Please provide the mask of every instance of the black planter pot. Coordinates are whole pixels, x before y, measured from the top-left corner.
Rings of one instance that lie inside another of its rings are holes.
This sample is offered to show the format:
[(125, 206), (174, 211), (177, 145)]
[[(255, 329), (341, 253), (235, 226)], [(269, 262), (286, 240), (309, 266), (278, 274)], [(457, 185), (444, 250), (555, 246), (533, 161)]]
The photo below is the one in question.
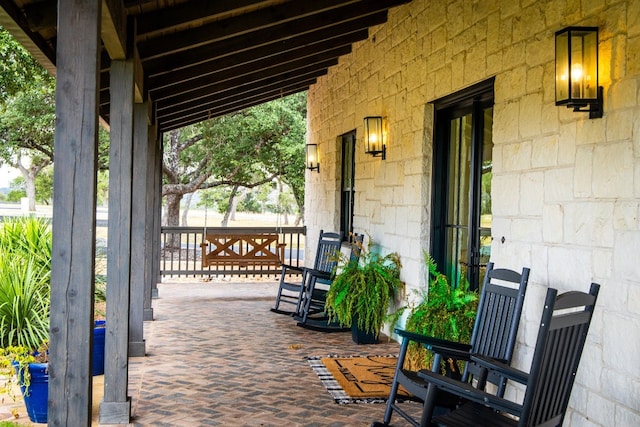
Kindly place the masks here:
[(357, 344), (377, 344), (378, 340), (378, 334), (371, 333), (365, 332), (361, 330), (357, 327), (357, 322), (355, 318), (351, 328), (352, 336), (352, 340)]

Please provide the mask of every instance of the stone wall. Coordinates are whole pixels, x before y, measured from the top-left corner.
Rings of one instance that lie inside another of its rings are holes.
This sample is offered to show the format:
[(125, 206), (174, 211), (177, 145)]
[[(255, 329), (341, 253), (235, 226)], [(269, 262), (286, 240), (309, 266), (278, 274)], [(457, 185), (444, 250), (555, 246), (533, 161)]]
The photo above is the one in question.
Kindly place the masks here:
[[(571, 426), (640, 426), (640, 255), (640, 1), (569, 0), (565, 1), (417, 1), (391, 10), (388, 22), (371, 30), (369, 39), (360, 43), (309, 90), (309, 142), (319, 144), (321, 173), (307, 172), (306, 221), (309, 231), (308, 247), (315, 247), (318, 230), (338, 229), (340, 153), (337, 137), (353, 129), (357, 130), (355, 230), (368, 232), (387, 251), (399, 251), (403, 264), (403, 278), (409, 287), (424, 286), (422, 251), (429, 246), (433, 109), (429, 102), (495, 75), (492, 259), (497, 265), (517, 269), (532, 268), (515, 365), (528, 370), (546, 287), (587, 290), (592, 280), (603, 285), (565, 423)], [(595, 120), (554, 104), (554, 32), (571, 24), (600, 27), (600, 84), (604, 86), (604, 118)], [(362, 138), (364, 116), (381, 114), (388, 119), (389, 137), (386, 160), (365, 155)]]

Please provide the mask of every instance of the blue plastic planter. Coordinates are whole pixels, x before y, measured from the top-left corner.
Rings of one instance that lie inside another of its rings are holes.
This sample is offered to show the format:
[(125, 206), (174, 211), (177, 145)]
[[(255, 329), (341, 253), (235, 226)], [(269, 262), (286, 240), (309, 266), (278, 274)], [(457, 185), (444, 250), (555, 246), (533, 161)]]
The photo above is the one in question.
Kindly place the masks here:
[(94, 330), (93, 358), (93, 368), (92, 372), (93, 376), (102, 375), (104, 374), (104, 370), (105, 338), (105, 324), (106, 324), (104, 320), (96, 320)]
[[(32, 363), (28, 365), (31, 378), (29, 387), (25, 388), (22, 384), (22, 375), (20, 378), (21, 390), (29, 418), (33, 423), (47, 423), (48, 380), (47, 363)], [(18, 372), (18, 366), (14, 363), (15, 368)]]

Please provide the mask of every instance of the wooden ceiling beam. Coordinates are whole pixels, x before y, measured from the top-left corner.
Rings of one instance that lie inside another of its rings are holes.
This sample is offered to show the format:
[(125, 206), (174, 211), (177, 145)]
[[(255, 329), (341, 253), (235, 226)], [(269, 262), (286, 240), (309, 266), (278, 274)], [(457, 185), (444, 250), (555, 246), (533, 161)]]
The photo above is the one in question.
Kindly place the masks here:
[[(209, 50), (207, 60), (188, 67), (184, 67), (169, 74), (150, 75), (147, 82), (151, 91), (175, 84), (179, 84), (187, 80), (206, 76), (226, 67), (249, 63), (264, 57), (283, 54), (287, 52), (299, 49), (324, 49), (326, 45), (338, 46), (363, 40), (368, 37), (368, 24), (381, 23), (386, 19), (386, 14), (379, 13), (352, 22), (340, 24), (333, 27), (313, 31), (297, 37), (277, 38), (273, 40), (264, 40), (243, 48), (245, 41), (231, 41)], [(149, 70), (148, 63), (145, 69)]]
[(160, 131), (164, 132), (194, 124), (213, 118), (228, 114), (277, 99), (286, 96), (306, 90), (301, 88), (301, 90), (293, 91), (293, 90), (289, 93), (275, 94), (266, 98), (253, 100), (250, 102), (237, 105), (231, 105), (217, 110), (213, 110), (206, 112), (199, 116), (194, 116), (188, 119), (167, 123), (163, 123), (159, 125)]
[(174, 108), (183, 104), (193, 106), (215, 100), (223, 92), (229, 90), (229, 88), (237, 88), (241, 90), (246, 86), (263, 84), (273, 81), (277, 83), (278, 81), (297, 76), (302, 76), (317, 72), (321, 70), (326, 71), (329, 67), (337, 64), (338, 60), (335, 58), (312, 64), (299, 64), (293, 69), (285, 66), (281, 67), (276, 67), (266, 70), (258, 70), (252, 73), (222, 82), (212, 84), (202, 88), (196, 97), (192, 94), (180, 95), (155, 102), (159, 115), (162, 110)]
[(227, 105), (231, 102), (235, 103), (245, 99), (254, 98), (263, 93), (282, 91), (288, 91), (292, 88), (296, 88), (296, 90), (305, 90), (304, 85), (316, 80), (320, 76), (326, 74), (326, 70), (318, 70), (301, 76), (295, 75), (284, 78), (274, 79), (270, 82), (262, 82), (241, 87), (228, 89), (217, 93), (214, 97), (209, 97), (208, 101), (201, 102), (194, 104), (181, 104), (165, 110), (156, 110), (156, 116), (163, 120), (173, 118), (177, 116), (198, 113), (202, 111), (206, 111)]
[(254, 33), (260, 30), (282, 26), (302, 19), (326, 21), (329, 16), (358, 16), (353, 5), (350, 11), (345, 8), (345, 4), (362, 3), (355, 0), (315, 0), (313, 1), (293, 1), (240, 15), (234, 16), (224, 20), (215, 22), (145, 41), (138, 42), (138, 47), (142, 58), (146, 60), (168, 55), (244, 34)]
[(37, 3), (27, 4), (24, 7), (24, 14), (28, 21), (30, 30), (36, 32), (46, 30), (51, 30), (57, 28), (57, 0), (45, 0)]
[(209, 86), (250, 74), (255, 74), (259, 70), (263, 72), (269, 69), (275, 68), (284, 69), (288, 67), (292, 69), (298, 68), (302, 66), (321, 62), (351, 53), (351, 44), (347, 44), (336, 48), (310, 51), (306, 50), (296, 55), (277, 55), (253, 62), (248, 66), (244, 64), (235, 67), (221, 68), (220, 71), (202, 76), (195, 79), (188, 80), (180, 84), (171, 86), (158, 90), (151, 91), (155, 100), (161, 102), (168, 98), (177, 96), (184, 97), (197, 97), (199, 92)]
[(101, 35), (102, 41), (111, 59), (116, 59), (123, 60), (128, 58), (128, 51), (129, 53), (127, 34), (127, 16), (121, 0), (102, 0), (101, 29)]
[[(261, 45), (272, 43), (277, 41), (300, 36), (326, 28), (335, 30), (336, 26), (343, 23), (349, 23), (354, 24), (364, 17), (370, 15), (374, 15), (378, 13), (384, 14), (384, 23), (387, 15), (386, 10), (375, 11), (345, 18), (336, 12), (322, 15), (329, 15), (322, 19), (306, 18), (250, 33), (245, 34), (223, 41), (212, 43), (188, 50), (148, 60), (143, 55), (142, 60), (146, 71), (150, 77), (161, 74), (169, 73), (201, 63), (209, 61), (213, 58), (238, 52)], [(379, 15), (376, 20), (380, 19)]]
[(275, 2), (272, 0), (192, 0), (187, 3), (183, 3), (149, 12), (145, 13), (137, 18), (137, 36), (151, 36), (169, 30), (174, 30), (189, 24), (196, 23), (207, 18), (223, 16), (230, 13), (235, 15), (240, 14), (244, 11), (267, 6)]

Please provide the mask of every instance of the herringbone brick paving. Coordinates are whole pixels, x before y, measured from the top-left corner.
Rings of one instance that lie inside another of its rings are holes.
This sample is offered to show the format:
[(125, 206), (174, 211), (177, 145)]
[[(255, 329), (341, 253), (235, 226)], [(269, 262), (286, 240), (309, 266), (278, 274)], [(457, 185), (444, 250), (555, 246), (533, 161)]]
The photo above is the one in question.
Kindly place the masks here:
[(367, 426), (374, 420), (381, 420), (384, 412), (383, 404), (361, 404), (339, 405), (335, 403), (307, 362), (306, 357), (314, 355), (397, 354), (398, 344), (383, 337), (378, 345), (355, 345), (349, 333), (322, 333), (299, 328), (291, 317), (270, 312), (277, 288), (277, 283), (193, 283), (159, 283), (159, 298), (153, 301), (154, 321), (145, 323), (146, 357), (130, 360), (130, 394), (133, 400), (133, 426), (349, 426)]

